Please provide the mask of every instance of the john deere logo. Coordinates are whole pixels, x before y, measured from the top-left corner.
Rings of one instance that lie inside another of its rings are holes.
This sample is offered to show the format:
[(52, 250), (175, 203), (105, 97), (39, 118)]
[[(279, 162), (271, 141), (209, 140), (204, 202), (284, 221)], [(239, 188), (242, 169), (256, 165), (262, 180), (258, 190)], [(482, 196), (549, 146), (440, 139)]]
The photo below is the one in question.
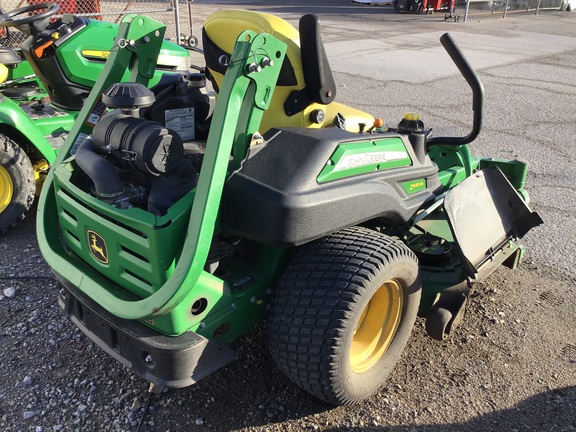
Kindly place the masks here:
[(107, 248), (105, 240), (97, 233), (92, 230), (88, 230), (87, 233), (90, 250), (95, 259), (104, 264), (107, 264), (109, 261)]

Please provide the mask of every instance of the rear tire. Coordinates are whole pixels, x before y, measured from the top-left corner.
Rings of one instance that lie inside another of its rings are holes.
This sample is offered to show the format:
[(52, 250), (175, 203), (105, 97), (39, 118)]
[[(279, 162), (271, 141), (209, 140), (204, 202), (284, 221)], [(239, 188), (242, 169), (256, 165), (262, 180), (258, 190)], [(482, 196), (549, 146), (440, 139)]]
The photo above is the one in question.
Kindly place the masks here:
[(6, 136), (0, 134), (0, 235), (6, 232), (24, 218), (26, 212), (34, 203), (36, 186), (33, 166), (30, 160), (26, 154), (16, 143)]
[(413, 252), (402, 243), (377, 232), (362, 227), (352, 227), (306, 245), (299, 249), (283, 275), (272, 297), (268, 328), (268, 338), (271, 354), (280, 369), (295, 383), (318, 398), (335, 405), (352, 405), (368, 397), (382, 385), (399, 359), (408, 340), (417, 315), (420, 300), (421, 286), (418, 261)]

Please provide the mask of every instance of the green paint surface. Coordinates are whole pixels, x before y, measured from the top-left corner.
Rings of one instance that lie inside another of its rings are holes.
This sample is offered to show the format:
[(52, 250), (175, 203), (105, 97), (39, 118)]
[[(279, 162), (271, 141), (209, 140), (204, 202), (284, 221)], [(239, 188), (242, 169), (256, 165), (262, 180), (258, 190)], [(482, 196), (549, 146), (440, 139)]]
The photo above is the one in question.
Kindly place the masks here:
[(368, 173), (378, 171), (382, 171), (398, 167), (410, 166), (412, 161), (401, 138), (396, 137), (382, 139), (361, 141), (344, 143), (340, 143), (317, 178), (319, 184), (340, 179)]

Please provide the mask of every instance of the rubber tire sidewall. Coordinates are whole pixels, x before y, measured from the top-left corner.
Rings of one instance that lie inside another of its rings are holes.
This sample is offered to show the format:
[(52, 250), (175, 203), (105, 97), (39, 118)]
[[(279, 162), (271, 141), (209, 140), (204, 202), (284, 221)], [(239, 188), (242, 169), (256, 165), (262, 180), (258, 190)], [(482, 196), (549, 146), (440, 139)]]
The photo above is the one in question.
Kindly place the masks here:
[(0, 214), (0, 234), (4, 233), (14, 226), (18, 222), (23, 219), (26, 212), (33, 204), (35, 197), (35, 190), (36, 188), (33, 165), (23, 149), (8, 137), (0, 135), (0, 164), (8, 173), (12, 180), (13, 188), (13, 192), (11, 201), (5, 209)]

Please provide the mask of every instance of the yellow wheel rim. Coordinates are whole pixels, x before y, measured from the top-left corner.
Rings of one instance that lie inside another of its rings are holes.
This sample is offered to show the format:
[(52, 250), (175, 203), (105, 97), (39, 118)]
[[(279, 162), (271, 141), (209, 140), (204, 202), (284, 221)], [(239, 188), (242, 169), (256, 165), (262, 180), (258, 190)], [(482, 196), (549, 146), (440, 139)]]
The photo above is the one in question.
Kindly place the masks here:
[(0, 213), (4, 211), (12, 201), (13, 191), (13, 182), (11, 177), (7, 170), (2, 166), (0, 166)]
[(357, 373), (362, 373), (368, 371), (382, 358), (392, 341), (397, 330), (402, 316), (403, 300), (402, 288), (399, 282), (391, 280), (382, 285), (374, 294), (363, 311), (356, 326), (350, 350), (350, 362), (352, 370)]

